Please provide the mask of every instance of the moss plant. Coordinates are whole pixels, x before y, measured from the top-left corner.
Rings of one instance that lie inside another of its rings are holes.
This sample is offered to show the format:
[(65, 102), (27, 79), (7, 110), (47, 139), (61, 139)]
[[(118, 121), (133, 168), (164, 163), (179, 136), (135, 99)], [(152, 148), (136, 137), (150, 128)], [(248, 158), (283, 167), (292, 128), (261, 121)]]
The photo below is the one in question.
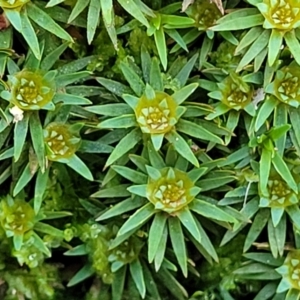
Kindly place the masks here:
[(163, 300), (167, 299), (188, 300), (300, 300), (300, 210), (299, 206), (300, 184), (300, 0), (244, 0), (226, 1), (212, 0), (0, 0), (0, 300), (123, 300), (130, 299)]

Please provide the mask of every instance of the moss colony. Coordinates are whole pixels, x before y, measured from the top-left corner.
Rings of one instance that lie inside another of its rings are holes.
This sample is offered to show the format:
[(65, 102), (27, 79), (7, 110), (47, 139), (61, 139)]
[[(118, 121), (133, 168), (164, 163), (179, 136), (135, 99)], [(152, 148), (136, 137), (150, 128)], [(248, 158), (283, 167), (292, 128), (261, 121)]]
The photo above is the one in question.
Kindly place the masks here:
[(288, 0), (139, 0), (0, 0), (0, 300), (169, 300), (300, 300), (300, 0)]

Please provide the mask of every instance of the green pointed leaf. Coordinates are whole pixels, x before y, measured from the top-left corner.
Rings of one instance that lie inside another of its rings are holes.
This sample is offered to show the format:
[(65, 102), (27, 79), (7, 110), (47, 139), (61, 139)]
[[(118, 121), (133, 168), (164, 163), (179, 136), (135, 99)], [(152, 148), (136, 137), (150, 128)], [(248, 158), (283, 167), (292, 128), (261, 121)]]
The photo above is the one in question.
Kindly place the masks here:
[(278, 173), (280, 174), (283, 180), (285, 180), (289, 187), (293, 189), (297, 194), (298, 192), (298, 187), (288, 167), (282, 158), (278, 153), (279, 152), (275, 152), (272, 161), (273, 165)]
[(153, 144), (155, 150), (158, 151), (159, 151), (162, 145), (164, 137), (164, 134), (151, 134), (151, 140)]
[(300, 210), (298, 206), (297, 205), (293, 205), (288, 207), (287, 206), (286, 210), (291, 219), (293, 223), (297, 228), (298, 229), (300, 229)]
[(68, 41), (73, 42), (73, 41), (72, 37), (55, 22), (53, 20), (48, 14), (37, 6), (32, 3), (28, 3), (27, 2), (26, 7), (28, 14), (28, 16), (37, 24), (41, 27), (59, 37), (64, 40)]
[(45, 163), (46, 165), (45, 156), (45, 152), (44, 139), (43, 130), (39, 116), (38, 112), (34, 112), (31, 116), (29, 121), (30, 133), (33, 145), (34, 150), (38, 160), (38, 162), (42, 172), (46, 171), (45, 170)]
[(260, 209), (256, 216), (255, 217), (248, 233), (244, 244), (243, 252), (245, 252), (249, 250), (249, 249), (256, 240), (266, 225), (269, 219), (270, 213), (269, 209), (265, 208), (267, 209)]
[(41, 69), (47, 71), (48, 71), (52, 68), (55, 63), (59, 58), (64, 51), (68, 48), (69, 44), (69, 42), (64, 42), (66, 43), (62, 43), (59, 47), (56, 48), (51, 52), (44, 58), (43, 59), (41, 63)]
[(14, 188), (13, 193), (14, 198), (28, 183), (32, 178), (34, 175), (35, 174), (31, 172), (30, 163), (28, 163), (24, 169)]
[(150, 26), (146, 18), (140, 9), (137, 5), (133, 0), (118, 0), (118, 3), (131, 15), (145, 26), (148, 28)]
[(165, 136), (168, 141), (172, 144), (178, 153), (184, 157), (194, 165), (197, 167), (199, 167), (199, 163), (197, 159), (189, 146), (185, 140), (177, 133), (175, 131), (171, 131)]
[(262, 25), (264, 21), (264, 19), (263, 15), (259, 14), (254, 14), (256, 15), (243, 16), (245, 17), (238, 18), (234, 18), (223, 21), (225, 18), (219, 20), (217, 25), (216, 25), (211, 28), (210, 29), (214, 31), (229, 31), (246, 29), (260, 25)]
[(114, 279), (112, 285), (112, 299), (117, 300), (122, 300), (123, 292), (125, 283), (127, 267), (125, 266), (123, 267), (114, 273)]
[(126, 135), (117, 145), (109, 157), (106, 163), (106, 167), (111, 165), (112, 164), (135, 146), (142, 139), (142, 135), (139, 128), (136, 128)]
[[(22, 32), (22, 21), (20, 12), (17, 10), (12, 9), (8, 9), (6, 10), (5, 11), (5, 15), (9, 21), (12, 25), (17, 31)], [(38, 49), (38, 54), (39, 52), (39, 47)]]
[(284, 36), (285, 41), (294, 58), (299, 65), (300, 63), (300, 44), (295, 34), (295, 33), (294, 29), (293, 31), (288, 31)]
[(136, 127), (137, 125), (136, 118), (134, 114), (129, 114), (131, 115), (124, 115), (117, 117), (111, 118), (103, 121), (99, 123), (97, 127), (103, 129), (108, 128), (106, 129), (117, 128), (125, 128)]
[(270, 282), (261, 289), (258, 293), (253, 300), (266, 300), (271, 299), (274, 294), (275, 296), (277, 285), (277, 284), (273, 282)]
[(117, 235), (117, 236), (121, 236), (134, 229), (136, 230), (140, 228), (143, 225), (155, 214), (155, 210), (152, 204), (153, 203), (148, 203), (139, 209), (132, 215), (129, 218), (123, 225), (120, 229)]
[(142, 261), (142, 263), (144, 274), (145, 281), (147, 293), (154, 299), (158, 300), (162, 300), (159, 293), (158, 289), (157, 284), (149, 269), (148, 264), (147, 264)]
[(88, 107), (85, 107), (85, 111), (86, 110), (93, 113), (102, 115), (107, 116), (117, 116), (133, 114), (134, 113), (132, 109), (129, 105), (122, 103), (117, 103), (119, 104), (114, 104), (96, 105)]
[(233, 217), (219, 208), (215, 205), (199, 199), (194, 199), (192, 203), (189, 206), (190, 209), (203, 216), (207, 218), (213, 219), (215, 220), (233, 223), (235, 223), (237, 220)]
[(265, 30), (250, 47), (246, 53), (244, 54), (242, 59), (239, 64), (237, 68), (237, 71), (240, 71), (246, 66), (263, 50), (267, 47), (269, 40), (271, 32), (270, 30)]
[(213, 45), (213, 39), (211, 39), (206, 35), (205, 35), (200, 52), (199, 61), (199, 69), (202, 69), (204, 64), (207, 60), (209, 53), (211, 53)]
[(177, 30), (173, 29), (167, 29), (165, 28), (164, 30), (166, 34), (170, 36), (179, 46), (187, 52), (188, 52), (187, 46), (184, 40), (180, 34), (179, 34)]
[(37, 59), (40, 60), (41, 58), (41, 52), (39, 46), (38, 40), (34, 29), (26, 13), (24, 14), (20, 14), (22, 25), (22, 30), (20, 31), (24, 38), (28, 44), (31, 50)]
[(66, 86), (76, 82), (77, 81), (81, 80), (86, 79), (91, 75), (91, 73), (87, 71), (79, 71), (81, 72), (71, 73), (61, 74), (56, 76), (55, 79), (57, 89), (58, 88), (65, 88)]
[(101, 77), (96, 77), (96, 80), (103, 86), (108, 90), (114, 94), (120, 97), (122, 97), (123, 94), (131, 94), (132, 92), (132, 90), (127, 86), (117, 81), (115, 81)]
[[(161, 252), (165, 252), (165, 248), (165, 244), (161, 243), (162, 236), (165, 230), (167, 218), (167, 214), (166, 214), (162, 212), (161, 213), (157, 213), (154, 218), (149, 231), (148, 244), (148, 259), (151, 264), (155, 257), (158, 250)], [(160, 249), (162, 246), (164, 249)]]
[(184, 65), (178, 73), (175, 78), (180, 81), (180, 87), (183, 88), (186, 84), (188, 80), (196, 62), (198, 58), (198, 53), (196, 53), (189, 59), (187, 63), (184, 64)]
[(127, 212), (138, 208), (145, 204), (145, 199), (144, 199), (140, 197), (132, 197), (120, 202), (113, 206), (102, 214), (101, 215), (101, 216), (96, 219), (96, 221), (100, 221), (120, 215)]
[(118, 44), (116, 31), (115, 27), (114, 12), (113, 1), (111, 0), (100, 0), (101, 4), (102, 14), (103, 21), (106, 29), (111, 40), (113, 44), (115, 49), (118, 50)]
[(267, 187), (267, 183), (268, 183), (271, 166), (272, 158), (272, 153), (269, 151), (265, 149), (263, 149), (261, 154), (259, 174), (260, 183), (259, 181), (261, 191), (263, 195), (267, 195), (268, 194)]
[(219, 261), (218, 256), (214, 247), (207, 234), (203, 228), (200, 222), (196, 218), (194, 219), (197, 225), (198, 229), (200, 233), (201, 239), (200, 241), (195, 240), (193, 236), (191, 236), (191, 239), (200, 253), (202, 253), (206, 260), (210, 261), (210, 257), (211, 257), (215, 260), (214, 261), (218, 263)]
[(56, 93), (53, 99), (53, 103), (56, 104), (61, 103), (64, 105), (87, 105), (92, 104), (92, 103), (89, 99), (79, 96), (69, 94), (61, 93)]
[(15, 234), (13, 237), (13, 243), (15, 250), (20, 251), (23, 243), (23, 235), (21, 234)]
[(37, 222), (34, 226), (34, 230), (56, 237), (60, 238), (64, 238), (64, 233), (63, 231), (56, 228), (50, 225), (45, 223)]
[(109, 198), (122, 197), (126, 197), (130, 196), (130, 194), (127, 190), (127, 188), (130, 186), (127, 184), (119, 184), (121, 185), (105, 188), (103, 188), (91, 195), (90, 197), (101, 198)]
[(157, 91), (163, 91), (164, 89), (163, 81), (162, 76), (159, 65), (159, 60), (155, 57), (154, 57), (151, 62), (150, 75), (150, 79), (149, 77), (150, 82), (149, 82), (152, 88)]
[(65, 1), (66, 0), (51, 0), (47, 3), (46, 7), (51, 7), (61, 3)]
[(282, 257), (284, 253), (285, 249), (286, 241), (286, 236), (287, 230), (286, 232), (287, 227), (286, 214), (284, 213), (281, 218), (277, 226), (275, 228), (274, 226), (275, 237), (277, 245), (277, 249), (280, 256)]
[(35, 187), (34, 196), (34, 208), (35, 214), (39, 214), (38, 213), (41, 207), (44, 194), (47, 186), (49, 173), (49, 167), (44, 173), (39, 169), (37, 176)]
[(14, 156), (14, 148), (12, 148), (14, 147), (10, 148), (4, 151), (0, 154), (0, 160), (4, 160), (8, 158), (10, 158)]
[(120, 63), (120, 67), (124, 76), (129, 84), (131, 88), (135, 93), (137, 96), (141, 97), (143, 94), (145, 89), (145, 85), (144, 83), (138, 74), (129, 66), (126, 63), (122, 62)]
[(83, 245), (79, 245), (65, 252), (64, 251), (64, 255), (69, 256), (78, 256), (87, 255), (88, 253), (88, 251), (85, 244), (81, 244)]
[(140, 259), (135, 259), (134, 261), (130, 263), (129, 267), (130, 271), (130, 273), (141, 296), (143, 298), (145, 298), (146, 293), (146, 289), (144, 277), (143, 270), (142, 266), (139, 260)]
[(14, 160), (17, 161), (18, 161), (22, 152), (22, 150), (26, 140), (28, 129), (29, 118), (29, 114), (26, 114), (25, 112), (23, 119), (15, 124), (14, 131)]
[(272, 66), (277, 58), (278, 54), (279, 54), (283, 39), (283, 35), (284, 33), (278, 30), (272, 30), (272, 32), (269, 40), (268, 49), (269, 53), (268, 54), (268, 62), (270, 66)]
[(90, 0), (90, 4), (88, 9), (87, 24), (87, 36), (88, 44), (91, 44), (95, 35), (97, 27), (99, 23), (101, 6), (100, 5), (100, 1), (98, 0)]
[(247, 253), (243, 254), (244, 257), (248, 259), (275, 267), (277, 267), (283, 264), (284, 262), (284, 258), (274, 258), (271, 253), (258, 253), (252, 252), (254, 253)]
[(122, 97), (125, 102), (130, 106), (133, 111), (137, 106), (139, 102), (139, 98), (129, 94), (123, 94)]
[(197, 183), (197, 186), (201, 188), (201, 191), (207, 191), (216, 189), (221, 187), (228, 183), (233, 181), (236, 180), (236, 177), (232, 176), (220, 176), (216, 174), (214, 177), (202, 179)]
[(159, 56), (161, 62), (164, 70), (166, 71), (167, 67), (168, 60), (167, 59), (167, 49), (164, 31), (163, 27), (160, 27), (159, 29), (154, 32), (154, 38), (157, 49)]
[(68, 159), (67, 165), (79, 174), (88, 180), (93, 181), (93, 176), (90, 171), (89, 169), (83, 161), (78, 157), (74, 154), (73, 156)]
[(271, 213), (272, 221), (275, 228), (279, 223), (284, 213), (284, 208), (280, 207), (272, 207), (271, 209)]
[[(274, 116), (274, 126), (279, 127), (288, 123), (288, 110), (289, 110), (287, 106), (283, 104), (284, 105), (277, 105), (279, 106), (275, 107)], [(283, 155), (286, 143), (286, 137), (287, 137), (286, 133), (291, 127), (289, 127), (286, 132), (285, 131), (281, 136), (274, 139), (272, 140), (275, 140), (275, 145), (278, 150), (278, 152), (281, 156)]]
[(71, 279), (68, 283), (67, 286), (68, 287), (74, 286), (75, 285), (94, 275), (95, 272), (94, 269), (91, 264), (87, 264), (79, 270)]
[(164, 160), (158, 151), (156, 151), (152, 143), (148, 142), (147, 146), (148, 150), (150, 165), (157, 169), (158, 169), (166, 167), (166, 162), (165, 164)]
[(197, 88), (198, 87), (198, 83), (193, 83), (186, 86), (175, 92), (172, 96), (172, 97), (178, 105), (182, 104)]
[(224, 144), (224, 143), (221, 138), (220, 138), (204, 128), (192, 122), (181, 119), (176, 125), (176, 129), (179, 131), (184, 133), (195, 138), (198, 138), (202, 140), (206, 140), (212, 142), (220, 144)]
[(142, 197), (146, 198), (147, 196), (147, 185), (145, 184), (143, 185), (133, 185), (127, 188), (127, 190), (131, 193), (139, 196)]
[(201, 240), (201, 236), (198, 228), (193, 216), (188, 208), (183, 208), (177, 215), (181, 222), (192, 235), (199, 243)]
[(80, 13), (84, 11), (85, 8), (89, 5), (89, 1), (83, 0), (77, 0), (75, 4), (74, 8), (73, 8), (68, 20), (68, 23), (71, 23)]
[(195, 168), (188, 172), (188, 177), (195, 183), (201, 176), (205, 174), (208, 169), (209, 168), (205, 168), (201, 167), (202, 168)]
[(175, 255), (179, 264), (184, 276), (187, 277), (188, 270), (187, 269), (187, 255), (185, 242), (184, 237), (182, 230), (181, 224), (178, 218), (174, 217), (172, 217), (168, 219), (169, 231), (170, 236), (173, 250), (174, 250)]
[(299, 145), (300, 145), (300, 123), (299, 121), (300, 117), (300, 113), (299, 109), (293, 108), (289, 108), (289, 115), (292, 127), (294, 129), (295, 137)]
[(168, 234), (168, 230), (167, 226), (165, 226), (159, 243), (159, 247), (157, 249), (156, 254), (154, 260), (154, 264), (156, 272), (161, 269), (161, 266), (164, 260), (167, 243)]
[(102, 143), (98, 141), (85, 141), (83, 140), (80, 145), (80, 147), (78, 150), (79, 152), (88, 153), (111, 153), (113, 149), (114, 148), (106, 144)]
[(144, 174), (137, 171), (131, 169), (127, 167), (123, 166), (113, 165), (115, 166), (111, 166), (112, 169), (125, 178), (129, 180), (134, 183), (139, 184), (143, 184), (147, 182), (148, 177)]
[(50, 212), (48, 211), (43, 211), (44, 216), (45, 216), (44, 220), (51, 220), (61, 218), (68, 217), (74, 215), (70, 212), (66, 211), (53, 211), (55, 212), (51, 211)]
[(45, 244), (45, 242), (40, 238), (38, 234), (37, 234), (33, 231), (31, 234), (31, 235), (34, 239), (34, 246), (42, 252), (48, 257), (51, 257), (51, 252)]

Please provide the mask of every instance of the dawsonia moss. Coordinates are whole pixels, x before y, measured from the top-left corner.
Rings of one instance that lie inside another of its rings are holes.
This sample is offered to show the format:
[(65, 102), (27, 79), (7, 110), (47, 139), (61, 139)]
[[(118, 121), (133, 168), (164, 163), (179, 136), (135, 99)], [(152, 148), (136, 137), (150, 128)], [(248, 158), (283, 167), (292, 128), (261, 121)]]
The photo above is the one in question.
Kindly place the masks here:
[(300, 0), (0, 0), (0, 300), (169, 300), (300, 300), (300, 9)]

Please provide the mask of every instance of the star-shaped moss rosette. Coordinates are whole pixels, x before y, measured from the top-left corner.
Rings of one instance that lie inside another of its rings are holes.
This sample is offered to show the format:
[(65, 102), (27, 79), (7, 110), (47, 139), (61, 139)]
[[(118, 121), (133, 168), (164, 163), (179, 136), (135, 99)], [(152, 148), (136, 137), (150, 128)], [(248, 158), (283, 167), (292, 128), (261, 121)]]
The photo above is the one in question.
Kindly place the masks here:
[[(293, 190), (282, 178), (276, 171), (272, 169), (267, 184), (267, 190), (263, 193), (258, 185), (259, 204), (252, 213), (256, 212), (252, 223), (244, 244), (244, 252), (247, 251), (256, 240), (266, 226), (267, 227), (269, 248), (270, 248), (272, 254), (275, 258), (283, 255), (285, 249), (286, 237), (287, 233), (286, 229), (288, 225), (288, 216), (292, 223), (298, 229), (300, 225), (300, 219), (299, 198), (298, 193)], [(293, 174), (293, 179), (299, 181), (299, 175)]]
[(239, 71), (249, 64), (252, 60), (261, 61), (268, 55), (268, 62), (270, 66), (273, 66), (279, 54), (284, 40), (295, 60), (300, 64), (300, 54), (298, 50), (299, 44), (298, 36), (300, 24), (300, 5), (298, 0), (251, 0), (246, 1), (257, 8), (250, 8), (234, 11), (225, 16), (217, 21), (217, 25), (212, 27), (211, 30), (216, 31), (222, 31), (241, 30), (251, 28), (240, 42), (237, 48), (236, 53), (247, 47), (247, 50), (237, 69)]
[[(202, 55), (206, 57), (211, 50), (213, 45), (214, 32), (209, 29), (211, 27), (215, 24), (218, 19), (222, 17), (222, 14), (216, 5), (215, 2), (207, 0), (194, 0), (188, 7), (185, 12), (193, 21), (194, 19), (194, 24), (193, 28), (189, 30), (184, 34), (182, 38), (185, 44), (189, 44), (195, 41), (201, 34), (206, 33), (203, 43), (205, 44), (203, 51), (201, 48)], [(180, 49), (180, 45), (178, 44), (171, 49), (170, 53), (174, 53)], [(200, 64), (202, 66), (201, 61)]]
[(0, 0), (0, 8), (3, 9), (5, 16), (9, 21), (12, 26), (22, 35), (28, 44), (33, 53), (37, 59), (41, 59), (42, 55), (41, 50), (37, 36), (36, 31), (33, 26), (31, 22), (32, 21), (40, 27), (66, 41), (73, 42), (72, 37), (49, 16), (46, 11), (33, 3), (29, 0)]
[[(8, 195), (0, 200), (0, 225), (5, 232), (7, 237), (13, 238), (13, 248), (17, 251), (15, 254), (23, 248), (22, 252), (25, 251), (24, 247), (35, 247), (38, 249), (48, 257), (52, 256), (50, 250), (45, 244), (41, 237), (37, 233), (52, 235), (57, 238), (64, 239), (64, 232), (48, 224), (42, 222), (43, 220), (63, 217), (70, 214), (47, 212), (40, 211), (39, 213), (36, 213), (30, 203), (25, 201), (24, 199), (14, 198)], [(27, 242), (30, 238), (30, 243)]]
[[(153, 278), (152, 271), (145, 263), (141, 253), (144, 243), (142, 238), (137, 235), (133, 235), (126, 239), (121, 241), (116, 247), (110, 248), (117, 233), (119, 228), (115, 224), (109, 223), (108, 225), (90, 224), (84, 224), (80, 230), (81, 231), (80, 238), (83, 243), (66, 252), (65, 255), (72, 256), (80, 256), (87, 255), (90, 261), (80, 269), (69, 281), (68, 286), (72, 286), (82, 281), (91, 276), (95, 275), (100, 277), (104, 283), (111, 284), (111, 291), (113, 299), (121, 299), (127, 283), (126, 278), (130, 277), (136, 289), (144, 299), (147, 292), (151, 294), (151, 289), (148, 290), (148, 286), (146, 280)], [(169, 272), (165, 266), (162, 271)], [(171, 275), (173, 281), (173, 276)]]
[(207, 58), (203, 64), (203, 68), (202, 72), (205, 74), (208, 74), (213, 77), (218, 81), (226, 75), (230, 74), (230, 73), (235, 71), (240, 61), (242, 56), (235, 54), (236, 45), (233, 44), (226, 40), (222, 41), (214, 51), (210, 51)]
[[(200, 55), (199, 68), (203, 66), (204, 62), (206, 62), (207, 56), (211, 51), (214, 43), (214, 31), (210, 30), (211, 27), (216, 24), (216, 21), (222, 17), (222, 14), (215, 2), (208, 0), (195, 0), (188, 7), (185, 12), (190, 18), (194, 20), (194, 24), (193, 28), (189, 30), (184, 34), (182, 38), (185, 44), (190, 44), (196, 40), (201, 34), (205, 33), (203, 43), (204, 47), (201, 47), (200, 51)], [(230, 43), (234, 42), (235, 46), (238, 44), (238, 40), (230, 33), (221, 34), (223, 35), (224, 39), (229, 41)], [(180, 49), (180, 45), (178, 43), (171, 49), (170, 53), (174, 53)]]
[[(148, 242), (148, 262), (154, 262), (156, 270), (159, 270), (163, 261), (168, 235), (170, 236), (175, 255), (185, 276), (187, 276), (187, 261), (185, 241), (185, 236), (191, 240), (207, 260), (218, 260), (214, 248), (196, 216), (199, 215), (223, 225), (238, 222), (231, 213), (218, 207), (215, 200), (207, 201), (205, 196), (198, 195), (201, 189), (205, 191), (216, 188), (235, 179), (226, 173), (212, 173), (210, 178), (206, 167), (188, 169), (189, 163), (172, 149), (172, 166), (168, 166), (149, 142), (147, 149), (148, 154), (142, 157), (135, 155), (129, 155), (130, 161), (137, 166), (137, 170), (125, 166), (113, 165), (112, 169), (134, 184), (127, 184), (103, 188), (98, 192), (94, 193), (91, 197), (99, 198), (126, 197), (125, 201), (119, 202), (100, 216), (97, 220), (103, 220), (117, 216), (131, 210), (135, 210), (125, 222), (118, 232), (115, 243), (132, 234), (145, 224), (150, 223), (150, 228)], [(200, 178), (205, 175), (204, 179)]]
[(263, 194), (267, 194), (268, 179), (270, 174), (271, 166), (275, 168), (282, 178), (294, 192), (298, 193), (298, 186), (294, 179), (288, 166), (284, 159), (284, 147), (285, 143), (281, 145), (282, 139), (286, 134), (291, 127), (291, 126), (287, 124), (280, 126), (275, 126), (271, 129), (257, 136), (252, 138), (249, 143), (249, 147), (253, 148), (255, 152), (257, 148), (260, 158), (259, 176), (260, 180), (259, 185), (261, 190)]
[(207, 84), (207, 80), (199, 80), (200, 86), (211, 91), (208, 96), (212, 98), (220, 101), (215, 106), (213, 112), (206, 116), (206, 120), (212, 120), (224, 114), (228, 113), (226, 124), (226, 128), (232, 133), (224, 138), (227, 145), (230, 141), (233, 133), (239, 121), (241, 113), (244, 111), (248, 114), (253, 117), (255, 114), (255, 107), (253, 103), (254, 87), (252, 83), (258, 80), (260, 75), (256, 74), (248, 74), (244, 76), (240, 76), (235, 73), (231, 73), (221, 82), (216, 84), (210, 81), (211, 84)]
[(267, 85), (265, 91), (270, 94), (274, 95), (279, 101), (293, 107), (298, 108), (300, 103), (300, 94), (299, 90), (300, 86), (300, 66), (294, 62), (290, 65), (278, 70), (275, 75), (273, 82)]
[(81, 143), (81, 139), (79, 135), (79, 130), (82, 128), (83, 124), (78, 123), (72, 126), (67, 124), (62, 123), (52, 122), (47, 125), (44, 129), (43, 132), (46, 154), (47, 159), (51, 161), (59, 162), (67, 164), (71, 168), (81, 175), (89, 180), (93, 180), (93, 176), (88, 168), (85, 164), (75, 153), (79, 148)]
[(9, 97), (5, 98), (13, 105), (17, 106), (20, 110), (27, 110), (31, 111), (43, 109), (48, 109), (53, 110), (53, 105), (52, 100), (55, 94), (56, 87), (53, 76), (53, 72), (44, 74), (40, 72), (36, 71), (35, 72), (24, 69), (12, 75), (8, 75), (8, 84), (10, 91), (7, 93), (2, 93), (5, 94)]
[[(136, 71), (126, 63), (122, 62), (120, 66), (123, 73), (131, 88), (131, 89), (118, 82), (113, 81), (103, 78), (96, 78), (102, 85), (112, 92), (122, 97), (126, 103), (109, 104), (92, 106), (85, 109), (91, 112), (114, 118), (109, 118), (100, 122), (97, 127), (103, 129), (135, 128), (122, 138), (106, 162), (106, 166), (109, 166), (140, 142), (144, 138), (150, 138), (154, 146), (155, 150), (159, 150), (162, 146), (164, 138), (174, 145), (177, 151), (187, 158), (194, 165), (198, 166), (198, 162), (190, 147), (179, 132), (202, 140), (209, 141), (215, 143), (223, 144), (223, 141), (217, 136), (203, 127), (185, 119), (185, 113), (188, 117), (190, 111), (193, 117), (200, 116), (212, 111), (210, 106), (197, 103), (187, 103), (187, 107), (182, 105), (185, 100), (194, 92), (198, 85), (197, 83), (193, 83), (186, 85), (186, 79), (182, 80), (175, 76), (179, 81), (180, 89), (171, 94), (164, 86), (157, 58), (151, 60), (148, 53), (144, 53), (148, 58), (142, 59), (143, 81), (140, 74), (136, 73)], [(190, 73), (195, 63), (196, 56), (194, 56), (180, 73), (180, 78)]]
[(300, 68), (298, 64), (294, 61), (289, 65), (284, 67), (276, 71), (273, 81), (266, 85), (265, 92), (268, 94), (265, 101), (261, 105), (257, 114), (257, 118), (255, 122), (255, 131), (258, 131), (262, 125), (266, 122), (273, 112), (273, 117), (276, 121), (277, 126), (286, 124), (291, 123), (294, 127), (298, 121), (297, 117), (295, 113), (300, 103), (300, 96), (299, 92), (300, 82)]
[(276, 269), (276, 270), (282, 277), (282, 279), (279, 284), (277, 288), (277, 293), (280, 293), (288, 291), (286, 298), (287, 299), (291, 299), (287, 297), (292, 297), (292, 295), (295, 300), (296, 299), (300, 297), (300, 250), (296, 249), (296, 250), (289, 251), (283, 264), (283, 265)]
[(92, 103), (88, 99), (83, 97), (66, 93), (64, 89), (71, 84), (80, 79), (84, 79), (89, 77), (90, 73), (86, 71), (72, 73), (66, 72), (63, 74), (56, 70), (51, 70), (54, 64), (67, 47), (67, 44), (63, 44), (58, 48), (51, 52), (40, 61), (33, 56), (30, 50), (22, 69), (11, 60), (9, 60), (10, 68), (5, 90), (1, 92), (0, 96), (9, 103), (0, 122), (0, 132), (4, 131), (8, 126), (14, 126), (14, 143), (13, 152), (15, 161), (19, 160), (26, 141), (26, 136), (29, 129), (33, 147), (38, 159), (39, 165), (44, 172), (45, 169), (45, 158), (42, 128), (43, 126), (40, 119), (39, 110), (43, 110), (54, 111), (58, 106), (65, 105), (86, 105)]
[[(133, 5), (130, 1), (122, 0), (118, 0), (121, 5), (136, 19), (131, 21), (118, 29), (118, 34), (126, 32), (138, 26), (139, 22), (146, 26), (148, 36), (154, 36), (154, 40), (160, 60), (165, 71), (167, 70), (168, 58), (167, 40), (166, 35), (170, 37), (172, 42), (176, 42), (179, 48), (181, 48), (188, 52), (186, 44), (183, 38), (178, 31), (178, 29), (194, 28), (195, 20), (193, 19), (179, 14), (181, 6), (179, 3), (167, 5), (155, 11), (147, 6), (141, 0), (133, 1), (137, 4)], [(139, 13), (146, 19), (144, 20), (140, 17)], [(128, 1), (126, 8), (124, 4)]]
[[(250, 160), (251, 169), (249, 166), (238, 172), (243, 180), (239, 180), (238, 187), (227, 193), (224, 198), (219, 202), (221, 206), (239, 203), (240, 212), (253, 221), (246, 237), (243, 251), (246, 252), (256, 241), (265, 228), (267, 227), (268, 237), (268, 245), (274, 257), (282, 256), (284, 252), (287, 232), (288, 219), (297, 229), (300, 225), (299, 193), (299, 186), (298, 161), (295, 157), (295, 153), (285, 152), (283, 156), (276, 148), (274, 144), (290, 127), (289, 125), (279, 127), (275, 127), (259, 137), (259, 143), (253, 139), (249, 142), (250, 147), (244, 147), (233, 153), (228, 158), (228, 162), (224, 161), (224, 165), (234, 163), (238, 166), (248, 165)], [(224, 236), (221, 245), (228, 243), (233, 238), (245, 227), (250, 223), (245, 222), (239, 224), (234, 232), (228, 231)], [(257, 147), (258, 151), (254, 148)]]

